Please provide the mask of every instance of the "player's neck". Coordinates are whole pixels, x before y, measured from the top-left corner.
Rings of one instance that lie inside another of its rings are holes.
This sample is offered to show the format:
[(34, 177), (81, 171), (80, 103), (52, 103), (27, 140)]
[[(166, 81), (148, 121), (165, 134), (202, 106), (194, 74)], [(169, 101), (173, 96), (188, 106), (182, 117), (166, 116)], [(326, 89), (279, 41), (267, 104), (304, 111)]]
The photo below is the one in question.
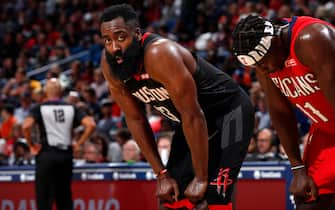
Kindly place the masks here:
[(289, 29), (289, 25), (288, 24), (284, 26), (283, 25), (281, 31), (279, 35), (281, 41), (284, 45), (288, 45), (290, 43), (289, 41), (290, 37), (288, 37), (289, 33), (288, 34)]
[(290, 39), (288, 31), (289, 33), (289, 24), (288, 24), (284, 26), (282, 26), (282, 27), (279, 34), (279, 39), (281, 43), (282, 49), (283, 49), (287, 52), (286, 53), (288, 57), (290, 50)]

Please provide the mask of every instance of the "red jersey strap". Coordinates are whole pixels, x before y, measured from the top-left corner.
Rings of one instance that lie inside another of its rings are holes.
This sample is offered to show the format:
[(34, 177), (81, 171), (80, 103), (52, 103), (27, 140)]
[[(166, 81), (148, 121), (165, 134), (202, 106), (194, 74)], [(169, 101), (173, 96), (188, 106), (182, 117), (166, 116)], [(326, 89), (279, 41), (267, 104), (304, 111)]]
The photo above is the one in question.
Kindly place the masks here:
[(229, 203), (225, 205), (208, 205), (208, 209), (211, 210), (233, 210), (232, 203)]
[[(195, 204), (194, 204), (187, 199), (183, 199), (176, 202), (170, 203), (164, 203), (163, 205), (168, 208), (173, 209), (187, 208), (189, 210), (194, 209), (196, 207)], [(218, 204), (214, 205), (208, 205), (209, 210), (232, 210), (232, 203), (227, 203), (229, 204), (221, 205)]]
[(141, 44), (143, 47), (145, 39), (152, 33), (148, 32), (145, 32), (142, 37)]
[(163, 205), (168, 208), (172, 209), (187, 208), (189, 210), (194, 208), (195, 207), (195, 203), (194, 205), (189, 199), (184, 199), (171, 203), (164, 203)]

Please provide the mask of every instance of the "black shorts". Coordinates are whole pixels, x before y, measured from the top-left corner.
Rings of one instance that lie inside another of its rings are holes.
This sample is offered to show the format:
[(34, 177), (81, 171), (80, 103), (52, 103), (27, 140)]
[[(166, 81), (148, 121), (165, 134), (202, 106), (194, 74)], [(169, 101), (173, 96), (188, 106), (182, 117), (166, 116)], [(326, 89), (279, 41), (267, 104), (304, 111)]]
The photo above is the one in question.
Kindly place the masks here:
[[(246, 155), (253, 129), (254, 121), (254, 116), (253, 109), (248, 101), (223, 116), (207, 120), (209, 136), (209, 152), (208, 175), (208, 188), (205, 196), (207, 200), (208, 204), (226, 204), (231, 202), (231, 198), (234, 186), (237, 180), (237, 177), (243, 161)], [(181, 126), (177, 128), (173, 138), (169, 160), (167, 166), (170, 175), (177, 181), (180, 192), (180, 199), (185, 198), (183, 194), (187, 186), (194, 177), (191, 156), (188, 146), (181, 127)]]

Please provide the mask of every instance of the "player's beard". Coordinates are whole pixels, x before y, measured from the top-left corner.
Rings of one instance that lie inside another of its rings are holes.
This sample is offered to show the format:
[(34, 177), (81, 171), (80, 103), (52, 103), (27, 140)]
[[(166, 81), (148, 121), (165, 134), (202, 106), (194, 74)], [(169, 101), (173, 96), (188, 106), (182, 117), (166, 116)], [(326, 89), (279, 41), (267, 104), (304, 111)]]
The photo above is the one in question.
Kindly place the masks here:
[[(127, 48), (123, 54), (121, 50), (118, 51), (113, 55), (106, 51), (105, 50), (106, 54), (107, 62), (109, 63), (111, 71), (112, 74), (122, 81), (125, 81), (129, 79), (135, 74), (138, 69), (138, 65), (140, 61), (140, 59), (142, 55), (142, 49), (140, 44), (134, 37), (132, 41), (132, 42), (128, 48)], [(119, 64), (117, 62), (116, 56), (122, 58), (123, 62)]]

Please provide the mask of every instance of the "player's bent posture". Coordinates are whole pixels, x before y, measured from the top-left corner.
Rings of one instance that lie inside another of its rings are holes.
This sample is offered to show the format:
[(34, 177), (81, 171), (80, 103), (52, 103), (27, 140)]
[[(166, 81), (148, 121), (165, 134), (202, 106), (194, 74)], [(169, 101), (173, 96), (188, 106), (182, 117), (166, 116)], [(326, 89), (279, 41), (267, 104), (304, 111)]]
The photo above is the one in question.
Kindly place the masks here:
[[(248, 97), (231, 78), (204, 60), (194, 55), (178, 44), (174, 42), (149, 33), (142, 34), (134, 10), (127, 4), (113, 6), (105, 10), (101, 17), (101, 33), (105, 46), (101, 61), (101, 66), (104, 76), (109, 84), (111, 94), (124, 111), (127, 124), (145, 157), (151, 165), (158, 178), (157, 187), (157, 195), (161, 201), (160, 209), (169, 208), (176, 209), (182, 207), (202, 209), (231, 209), (231, 194), (242, 162), (246, 154), (253, 127), (253, 110)], [(149, 104), (168, 118), (178, 124), (175, 130), (170, 157), (165, 169), (162, 164), (153, 135), (144, 112), (141, 108), (140, 102)]]
[[(275, 24), (261, 17), (251, 15), (241, 20), (236, 27), (233, 34), (234, 42), (234, 52), (240, 62), (247, 66), (255, 65), (257, 76), (268, 98), (271, 119), (288, 156), (292, 167), (293, 179), (290, 190), (295, 196), (297, 209), (320, 209), (327, 210), (334, 209), (335, 203), (335, 95), (335, 29), (329, 23), (310, 17), (295, 17), (285, 20), (280, 24)], [(299, 137), (293, 107), (299, 108), (313, 122), (309, 134), (308, 142), (304, 152), (303, 161), (301, 158), (298, 146)]]

